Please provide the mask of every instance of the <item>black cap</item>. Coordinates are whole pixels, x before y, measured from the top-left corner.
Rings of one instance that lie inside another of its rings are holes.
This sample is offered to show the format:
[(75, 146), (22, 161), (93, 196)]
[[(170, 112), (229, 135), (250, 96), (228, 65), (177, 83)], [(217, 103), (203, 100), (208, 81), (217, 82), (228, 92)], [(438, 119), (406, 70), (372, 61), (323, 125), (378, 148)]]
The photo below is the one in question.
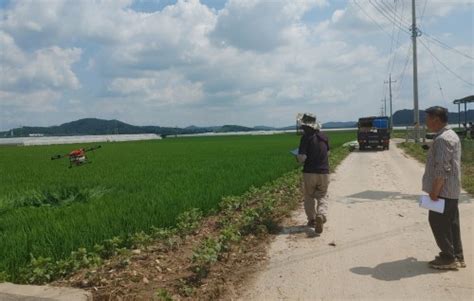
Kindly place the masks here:
[(442, 122), (447, 123), (448, 121), (448, 109), (440, 106), (434, 106), (425, 110), (425, 112), (429, 115), (438, 117)]

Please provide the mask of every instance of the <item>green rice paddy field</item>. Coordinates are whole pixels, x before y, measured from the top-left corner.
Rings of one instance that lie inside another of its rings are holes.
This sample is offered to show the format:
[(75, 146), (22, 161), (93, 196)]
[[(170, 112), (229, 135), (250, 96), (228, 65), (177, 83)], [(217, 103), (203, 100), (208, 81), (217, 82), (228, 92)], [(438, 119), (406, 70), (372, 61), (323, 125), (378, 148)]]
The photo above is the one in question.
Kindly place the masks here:
[[(91, 247), (105, 239), (149, 229), (153, 226), (160, 227), (173, 226), (178, 214), (191, 208), (199, 208), (206, 212), (216, 208), (220, 200), (225, 196), (242, 194), (252, 186), (258, 187), (298, 167), (288, 151), (298, 146), (299, 136), (289, 134), (257, 136), (196, 137), (137, 142), (105, 143), (102, 148), (89, 155), (92, 163), (85, 166), (69, 169), (67, 160), (50, 161), (50, 156), (68, 152), (80, 145), (66, 145), (15, 147), (0, 147), (0, 270), (13, 275), (30, 261), (31, 255), (61, 259), (80, 247)], [(330, 142), (335, 156), (343, 143), (355, 139), (355, 132), (329, 132)]]

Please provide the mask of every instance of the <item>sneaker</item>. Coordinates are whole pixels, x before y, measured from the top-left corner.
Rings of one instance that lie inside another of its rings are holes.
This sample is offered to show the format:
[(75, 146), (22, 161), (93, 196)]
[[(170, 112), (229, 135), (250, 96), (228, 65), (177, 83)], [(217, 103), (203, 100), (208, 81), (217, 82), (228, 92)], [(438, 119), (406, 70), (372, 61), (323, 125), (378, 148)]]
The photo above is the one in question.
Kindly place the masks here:
[(307, 222), (307, 226), (310, 227), (314, 227), (315, 225), (315, 220), (310, 220)]
[(429, 263), (431, 268), (442, 270), (457, 270), (458, 268), (458, 264), (456, 260), (451, 260), (438, 257), (433, 261), (432, 261)]
[(442, 257), (438, 256), (435, 256), (435, 259), (427, 263), (430, 265), (437, 263), (440, 259)]
[(467, 266), (464, 260), (465, 259), (456, 259), (456, 263), (458, 268), (466, 268)]
[(323, 226), (326, 221), (326, 218), (324, 216), (320, 215), (319, 214), (316, 218), (315, 230), (316, 234), (321, 234), (323, 231)]
[[(464, 260), (465, 259), (460, 259), (456, 258), (455, 260), (458, 268), (466, 268), (467, 266)], [(435, 260), (430, 261), (429, 264), (430, 265), (434, 264), (435, 263), (439, 260), (440, 260), (441, 257), (439, 256), (435, 256)]]

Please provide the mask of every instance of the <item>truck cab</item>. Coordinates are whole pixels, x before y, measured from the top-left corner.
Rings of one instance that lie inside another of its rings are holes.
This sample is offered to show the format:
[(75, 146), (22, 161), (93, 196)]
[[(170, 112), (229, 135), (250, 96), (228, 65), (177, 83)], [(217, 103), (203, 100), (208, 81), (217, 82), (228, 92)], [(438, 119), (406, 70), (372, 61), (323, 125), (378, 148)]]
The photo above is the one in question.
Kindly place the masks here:
[(358, 124), (358, 131), (357, 135), (359, 146), (359, 150), (364, 150), (368, 148), (378, 148), (380, 147), (384, 150), (388, 150), (390, 143), (390, 135), (389, 118), (385, 116), (380, 117), (368, 117), (360, 118)]

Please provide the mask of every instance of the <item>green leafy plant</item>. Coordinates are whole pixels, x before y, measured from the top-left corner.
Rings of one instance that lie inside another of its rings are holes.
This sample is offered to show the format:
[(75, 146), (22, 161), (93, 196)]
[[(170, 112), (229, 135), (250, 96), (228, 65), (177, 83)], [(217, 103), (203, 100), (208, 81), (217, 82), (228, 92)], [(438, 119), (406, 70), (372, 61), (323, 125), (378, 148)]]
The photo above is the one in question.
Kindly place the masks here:
[(152, 241), (152, 236), (147, 234), (143, 231), (131, 235), (131, 243), (133, 248), (145, 248), (151, 244), (153, 240)]
[(202, 243), (199, 248), (194, 251), (193, 255), (192, 260), (194, 264), (193, 270), (197, 275), (199, 279), (206, 277), (209, 271), (211, 264), (215, 262), (219, 259), (219, 255), (222, 249), (222, 244), (217, 240), (213, 238), (206, 238)]
[(155, 294), (156, 298), (160, 301), (173, 301), (173, 299), (169, 292), (165, 289), (161, 288), (160, 290), (159, 288)]
[(192, 233), (199, 227), (200, 223), (201, 220), (203, 216), (201, 211), (196, 208), (192, 209), (184, 212), (178, 216), (177, 221), (177, 230), (180, 235), (185, 236)]

